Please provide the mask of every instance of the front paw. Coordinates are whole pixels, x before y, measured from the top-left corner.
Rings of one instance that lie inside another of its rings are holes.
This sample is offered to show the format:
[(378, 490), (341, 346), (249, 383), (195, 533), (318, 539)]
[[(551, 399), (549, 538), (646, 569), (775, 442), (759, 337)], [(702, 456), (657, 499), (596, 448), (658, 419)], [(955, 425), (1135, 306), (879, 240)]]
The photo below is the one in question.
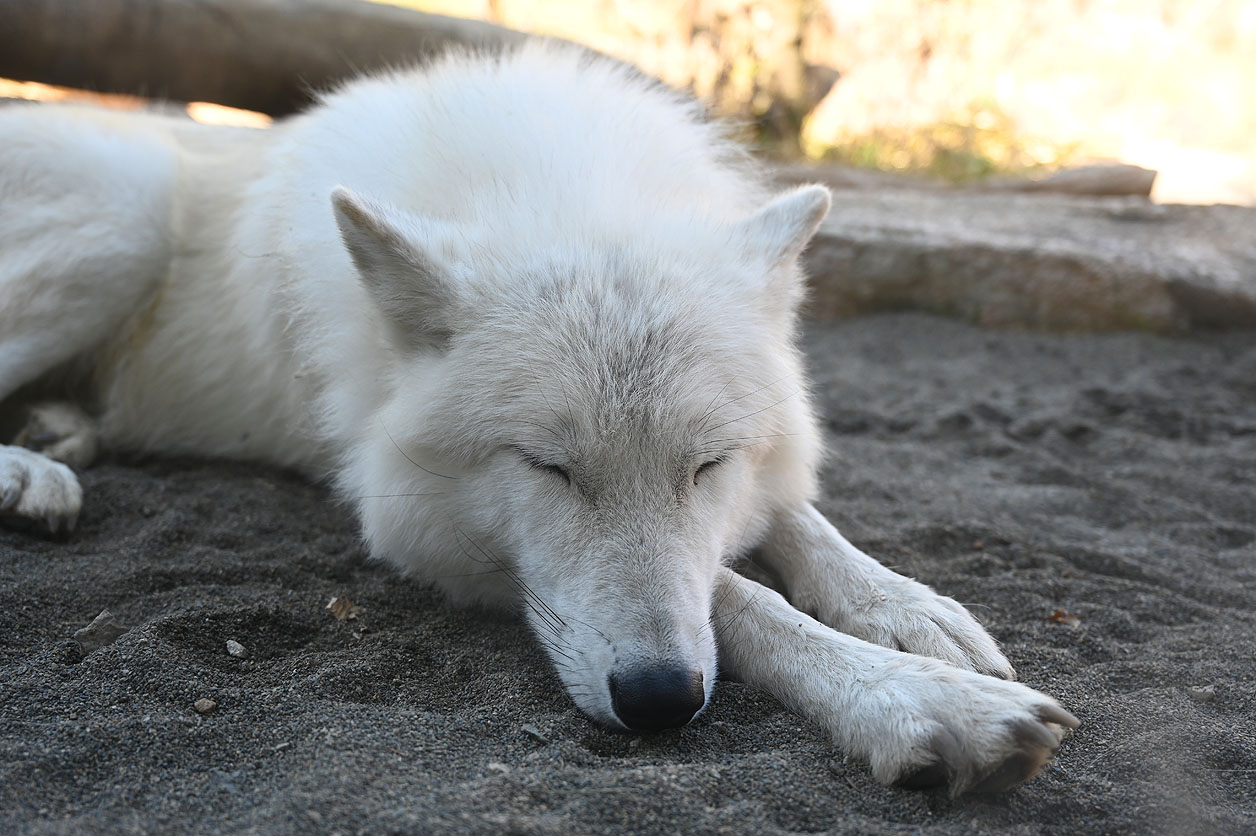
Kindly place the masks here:
[(948, 786), (952, 796), (967, 792), (995, 792), (1009, 789), (1035, 776), (1056, 752), (1067, 730), (1078, 727), (1080, 721), (1051, 698), (1017, 683), (994, 679), (919, 659), (920, 664), (883, 680), (863, 699), (867, 712), (862, 738), (875, 777), (882, 782), (912, 789)]
[(859, 595), (850, 595), (840, 607), (817, 607), (817, 619), (840, 631), (884, 647), (941, 660), (959, 668), (1005, 679), (1016, 679), (1015, 671), (994, 640), (974, 617), (960, 604), (909, 578), (895, 576), (872, 583)]
[(0, 445), (0, 513), (44, 522), (53, 533), (74, 529), (82, 504), (82, 491), (76, 475), (69, 468), (42, 455), (20, 447)]

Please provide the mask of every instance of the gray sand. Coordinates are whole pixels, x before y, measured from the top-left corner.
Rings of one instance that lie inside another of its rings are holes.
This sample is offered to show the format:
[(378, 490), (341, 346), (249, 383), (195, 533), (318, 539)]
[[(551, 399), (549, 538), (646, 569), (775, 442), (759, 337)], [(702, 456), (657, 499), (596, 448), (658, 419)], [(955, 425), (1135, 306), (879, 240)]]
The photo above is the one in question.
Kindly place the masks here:
[[(736, 682), (722, 682), (709, 709), (686, 730), (641, 739), (595, 728), (573, 708), (523, 627), (506, 617), (448, 609), (433, 592), (364, 561), (350, 517), (320, 489), (282, 472), (253, 466), (180, 460), (111, 460), (84, 474), (88, 503), (77, 532), (65, 539), (0, 527), (0, 832), (468, 832), (1253, 833), (1256, 824), (1256, 332), (1173, 340), (1146, 336), (1066, 337), (995, 333), (924, 316), (894, 314), (811, 330), (807, 342), (833, 455), (826, 468), (824, 509), (852, 540), (887, 563), (969, 604), (1005, 647), (1023, 681), (1056, 696), (1084, 722), (1042, 776), (1010, 795), (961, 798), (884, 788), (773, 699)], [(83, 659), (71, 636), (106, 608), (131, 630)], [(347, 596), (362, 608), (358, 620), (340, 623), (324, 607), (332, 596)], [(229, 638), (248, 649), (245, 661), (226, 654)], [(1076, 626), (1049, 620), (1057, 609), (1078, 617)], [(200, 697), (218, 702), (206, 716), (192, 709)]]

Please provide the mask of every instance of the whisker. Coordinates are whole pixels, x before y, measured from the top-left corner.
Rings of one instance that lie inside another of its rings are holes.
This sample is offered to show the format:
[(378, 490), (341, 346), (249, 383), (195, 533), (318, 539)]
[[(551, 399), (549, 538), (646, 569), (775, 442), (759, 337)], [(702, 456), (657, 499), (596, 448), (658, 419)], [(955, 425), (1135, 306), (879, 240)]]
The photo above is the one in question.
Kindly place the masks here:
[(560, 387), (560, 391), (562, 392), (567, 411), (567, 420), (571, 426), (575, 426), (575, 420), (567, 390), (561, 376), (558, 380)]
[(540, 422), (537, 422), (524, 419), (514, 419), (518, 423), (533, 426), (548, 432), (560, 441), (564, 443), (568, 441), (567, 437), (557, 430)]
[(756, 589), (750, 599), (741, 607), (735, 612), (730, 614), (725, 618), (720, 626), (726, 630), (737, 620), (743, 616), (751, 608), (763, 591), (762, 589)]
[(733, 423), (741, 421), (775, 408), (791, 398), (801, 394), (804, 390), (800, 389), (771, 404), (760, 409), (733, 419), (728, 420), (709, 428), (703, 430), (704, 433), (710, 432)]
[(732, 384), (734, 379), (730, 379), (724, 385), (711, 399), (707, 405), (700, 420), (703, 425), (706, 421), (716, 410), (715, 403)]
[(741, 396), (732, 399), (722, 404), (714, 410), (710, 410), (704, 418), (703, 425), (700, 429), (701, 432), (707, 432), (722, 425), (712, 428), (705, 428), (705, 418), (709, 418), (711, 414), (732, 404), (770, 388), (791, 377), (790, 373)]
[(533, 367), (533, 372), (534, 382), (538, 391), (541, 395), (546, 406), (554, 416), (562, 423), (562, 417), (553, 407), (550, 403), (548, 398), (541, 384), (540, 378), (535, 374), (535, 370)]
[(574, 664), (578, 660), (574, 656), (564, 650), (554, 641), (538, 637), (538, 642), (549, 651), (558, 655)]
[[(522, 600), (556, 636), (566, 627), (557, 616), (505, 563), (487, 550), (455, 525), (454, 531), (477, 548), (487, 560), (477, 560), (460, 541), (459, 546), (465, 556), (474, 561), (482, 563), (487, 562), (497, 567), (497, 570), (507, 577), (521, 594)], [(547, 613), (538, 607), (538, 605), (548, 611), (559, 623), (553, 623)]]
[(770, 434), (712, 439), (703, 443), (710, 444), (714, 444), (724, 442), (765, 439), (773, 439), (791, 437), (796, 437), (802, 435), (801, 433), (772, 433)]
[(464, 532), (458, 532), (471, 543), (491, 562), (498, 567), (517, 584), (518, 588), (539, 605), (560, 626), (565, 629), (570, 629), (565, 621), (519, 577), (515, 571), (499, 558)]
[(431, 475), (447, 479), (455, 480), (459, 477), (450, 476), (445, 474), (438, 473), (427, 468), (415, 461), (398, 445), (381, 418), (378, 419), (381, 427), (399, 453), (408, 461), (417, 468)]
[(474, 577), (499, 574), (503, 571), (499, 568), (495, 568), (475, 572), (457, 573), (444, 573), (435, 577), (444, 578), (457, 578)]
[(709, 455), (727, 453), (763, 446), (770, 444), (770, 440), (765, 440), (734, 445), (722, 444), (714, 444), (696, 448), (691, 451), (691, 455)]
[(571, 616), (568, 616), (569, 619), (590, 629), (610, 645), (611, 643), (609, 638), (597, 628), (593, 625), (580, 619), (575, 618)]
[[(735, 559), (741, 554), (746, 535), (753, 520), (748, 516), (736, 541), (736, 545), (732, 551), (732, 558)], [(731, 590), (725, 590), (724, 594), (716, 600), (712, 602), (710, 615), (703, 626), (711, 629), (714, 635), (713, 622), (719, 607), (727, 596), (731, 594)]]

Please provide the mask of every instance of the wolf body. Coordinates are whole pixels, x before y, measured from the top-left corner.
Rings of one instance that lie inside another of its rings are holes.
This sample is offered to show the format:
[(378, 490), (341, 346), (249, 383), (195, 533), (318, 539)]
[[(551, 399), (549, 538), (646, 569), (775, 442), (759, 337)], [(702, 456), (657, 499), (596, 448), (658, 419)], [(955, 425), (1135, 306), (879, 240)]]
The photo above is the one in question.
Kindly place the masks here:
[[(828, 193), (817, 185), (771, 196), (737, 148), (689, 101), (613, 61), (536, 42), (500, 55), (453, 55), (420, 69), (358, 80), (326, 96), (311, 111), (263, 131), (206, 127), (172, 117), (20, 104), (0, 112), (0, 400), (57, 380), (79, 384), (88, 412), (58, 402), (37, 405), (16, 444), (0, 447), (0, 507), (58, 528), (74, 523), (82, 497), (72, 466), (86, 467), (99, 447), (265, 460), (329, 480), (356, 510), (371, 554), (463, 601), (522, 609), (575, 703), (598, 723), (641, 731), (683, 725), (705, 706), (720, 668), (765, 689), (822, 726), (886, 782), (948, 783), (953, 791), (1006, 788), (1037, 773), (1076, 720), (1049, 697), (1017, 683), (997, 645), (962, 607), (860, 553), (813, 508), (820, 443), (794, 334), (803, 285), (797, 258), (829, 207)], [(729, 568), (752, 550), (780, 579), (784, 596)]]

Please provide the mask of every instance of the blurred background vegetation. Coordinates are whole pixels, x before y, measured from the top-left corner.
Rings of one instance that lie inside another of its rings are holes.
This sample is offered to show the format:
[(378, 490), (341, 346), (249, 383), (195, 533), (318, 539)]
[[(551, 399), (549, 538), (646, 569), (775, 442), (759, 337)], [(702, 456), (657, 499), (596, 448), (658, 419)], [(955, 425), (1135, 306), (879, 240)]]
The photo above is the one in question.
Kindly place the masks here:
[(994, 175), (1032, 174), (1075, 163), (1116, 160), (1159, 170), (1154, 197), (1162, 201), (1256, 203), (1256, 0), (670, 0), (388, 0), (395, 5), (498, 23), (515, 29), (567, 38), (633, 62), (655, 76), (690, 90), (742, 125), (748, 137), (781, 158), (824, 160), (967, 183)]

